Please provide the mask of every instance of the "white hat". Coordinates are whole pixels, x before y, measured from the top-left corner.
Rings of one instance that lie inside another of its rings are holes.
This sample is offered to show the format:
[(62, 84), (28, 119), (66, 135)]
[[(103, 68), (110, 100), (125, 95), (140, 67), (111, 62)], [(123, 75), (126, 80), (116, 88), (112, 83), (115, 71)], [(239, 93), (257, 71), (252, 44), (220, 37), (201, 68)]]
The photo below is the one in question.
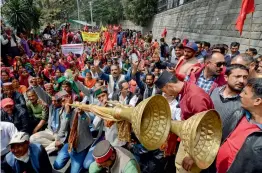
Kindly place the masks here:
[(22, 143), (26, 141), (29, 141), (29, 135), (27, 133), (23, 132), (18, 132), (14, 134), (11, 139), (9, 143), (9, 145), (17, 143)]

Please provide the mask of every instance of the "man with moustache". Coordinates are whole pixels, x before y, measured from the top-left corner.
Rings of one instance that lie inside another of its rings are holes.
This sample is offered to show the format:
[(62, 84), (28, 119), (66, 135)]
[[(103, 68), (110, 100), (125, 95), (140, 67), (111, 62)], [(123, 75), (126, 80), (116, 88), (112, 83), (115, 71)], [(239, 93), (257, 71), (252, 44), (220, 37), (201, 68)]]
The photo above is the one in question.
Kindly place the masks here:
[(211, 98), (214, 104), (216, 110), (219, 114), (221, 118), (223, 124), (235, 111), (241, 107), (240, 98), (239, 93), (240, 95), (240, 93), (247, 83), (248, 75), (248, 70), (245, 66), (238, 64), (233, 64), (228, 67), (225, 74), (225, 79), (227, 82), (227, 84), (221, 87), (214, 89), (214, 90), (211, 95)]
[[(138, 86), (141, 91), (142, 94), (143, 92), (143, 99), (145, 99), (149, 97), (153, 96), (157, 94), (162, 94), (161, 90), (157, 88), (154, 84), (155, 79), (155, 75), (150, 73), (146, 75), (145, 79), (146, 77), (145, 83), (141, 81), (141, 72), (139, 71), (138, 70), (135, 74), (135, 79)], [(134, 67), (134, 69), (137, 69), (137, 67)], [(137, 66), (136, 64), (135, 66)]]
[(262, 78), (254, 78), (249, 80), (247, 84), (243, 90), (240, 95), (241, 105), (243, 109), (235, 111), (229, 118), (225, 121), (222, 133), (222, 143), (217, 155), (216, 162), (217, 173), (238, 173), (243, 172), (254, 173), (258, 173), (262, 172), (262, 166), (261, 162), (262, 158)]
[(225, 60), (224, 55), (218, 52), (215, 52), (210, 55), (209, 55), (205, 58), (204, 63), (201, 67), (200, 69), (195, 72), (191, 72), (187, 80), (188, 81), (195, 84), (204, 90), (205, 92), (209, 94), (217, 87), (223, 86), (226, 82), (224, 78), (224, 68), (226, 64)]
[(131, 79), (130, 69), (126, 75), (121, 74), (121, 71), (118, 65), (111, 65), (111, 74), (109, 75), (105, 73), (102, 71), (101, 70), (99, 66), (100, 62), (99, 60), (94, 60), (94, 65), (97, 72), (100, 78), (100, 79), (104, 80), (108, 82), (108, 93), (113, 93), (116, 89), (120, 89), (118, 87), (118, 83), (121, 81), (126, 80), (128, 83)]

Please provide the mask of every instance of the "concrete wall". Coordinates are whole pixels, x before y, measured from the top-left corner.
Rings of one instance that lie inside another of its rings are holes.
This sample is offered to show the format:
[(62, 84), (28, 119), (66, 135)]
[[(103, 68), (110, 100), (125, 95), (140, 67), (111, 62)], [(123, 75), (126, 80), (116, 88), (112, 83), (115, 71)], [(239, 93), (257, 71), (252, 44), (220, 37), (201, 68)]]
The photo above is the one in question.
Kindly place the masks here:
[(251, 25), (251, 14), (248, 15), (244, 26), (242, 36), (240, 36), (239, 32), (235, 30), (235, 23), (240, 10), (242, 0), (198, 0), (166, 11), (158, 14), (154, 17), (151, 24), (147, 27), (142, 30), (147, 31), (152, 30), (154, 37), (159, 39), (162, 32), (165, 27), (167, 28), (167, 43), (171, 42), (172, 37), (187, 38), (191, 40), (206, 41), (210, 42), (211, 44), (220, 43), (225, 43), (229, 45), (233, 40), (241, 43), (240, 50), (243, 51), (248, 47), (250, 37), (250, 47), (254, 47), (258, 50), (259, 54), (262, 54), (262, 0), (255, 0), (256, 7), (252, 22), (252, 28)]

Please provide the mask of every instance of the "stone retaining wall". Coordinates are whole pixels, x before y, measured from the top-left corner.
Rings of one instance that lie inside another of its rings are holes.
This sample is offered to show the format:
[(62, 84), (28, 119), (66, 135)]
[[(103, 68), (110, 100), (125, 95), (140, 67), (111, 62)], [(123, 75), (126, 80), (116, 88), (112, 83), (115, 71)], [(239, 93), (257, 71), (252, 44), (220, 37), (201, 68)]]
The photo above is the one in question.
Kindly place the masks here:
[(242, 0), (197, 0), (195, 1), (166, 11), (155, 15), (152, 21), (148, 27), (141, 28), (140, 30), (145, 31), (152, 30), (155, 38), (159, 39), (162, 32), (165, 27), (167, 28), (167, 43), (171, 42), (172, 37), (187, 38), (191, 40), (206, 41), (210, 42), (211, 44), (220, 43), (225, 43), (229, 45), (231, 42), (236, 41), (241, 43), (240, 50), (243, 51), (250, 46), (256, 48), (261, 55), (262, 53), (262, 0), (255, 0), (256, 8), (253, 15), (252, 26), (251, 28), (251, 14), (248, 15), (244, 26), (242, 36), (240, 36), (239, 32), (235, 30), (235, 23), (240, 10)]

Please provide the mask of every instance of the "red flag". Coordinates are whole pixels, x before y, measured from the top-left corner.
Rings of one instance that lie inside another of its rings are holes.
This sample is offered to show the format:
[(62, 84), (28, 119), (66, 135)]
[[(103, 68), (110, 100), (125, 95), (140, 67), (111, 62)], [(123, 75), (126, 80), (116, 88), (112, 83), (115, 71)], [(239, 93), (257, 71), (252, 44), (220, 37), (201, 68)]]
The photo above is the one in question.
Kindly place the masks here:
[(165, 27), (161, 35), (162, 38), (165, 38), (167, 34), (167, 32), (166, 27)]
[(86, 24), (83, 29), (83, 30), (87, 32), (88, 30), (88, 26)]
[(113, 45), (114, 47), (115, 43), (117, 43), (117, 34), (119, 34), (115, 31), (113, 35), (112, 45)]
[(236, 30), (238, 30), (240, 32), (240, 36), (242, 33), (243, 27), (245, 19), (246, 19), (246, 15), (255, 11), (255, 9), (254, 0), (242, 0), (242, 3), (240, 13), (237, 19), (236, 24), (236, 28), (235, 26)]
[(112, 49), (112, 45), (110, 37), (110, 33), (106, 31), (104, 34), (105, 34), (105, 36), (104, 49), (103, 47), (104, 52), (106, 52)]
[(62, 35), (62, 45), (65, 44), (67, 44), (67, 39), (66, 36), (67, 38), (66, 30), (67, 29), (63, 28)]

